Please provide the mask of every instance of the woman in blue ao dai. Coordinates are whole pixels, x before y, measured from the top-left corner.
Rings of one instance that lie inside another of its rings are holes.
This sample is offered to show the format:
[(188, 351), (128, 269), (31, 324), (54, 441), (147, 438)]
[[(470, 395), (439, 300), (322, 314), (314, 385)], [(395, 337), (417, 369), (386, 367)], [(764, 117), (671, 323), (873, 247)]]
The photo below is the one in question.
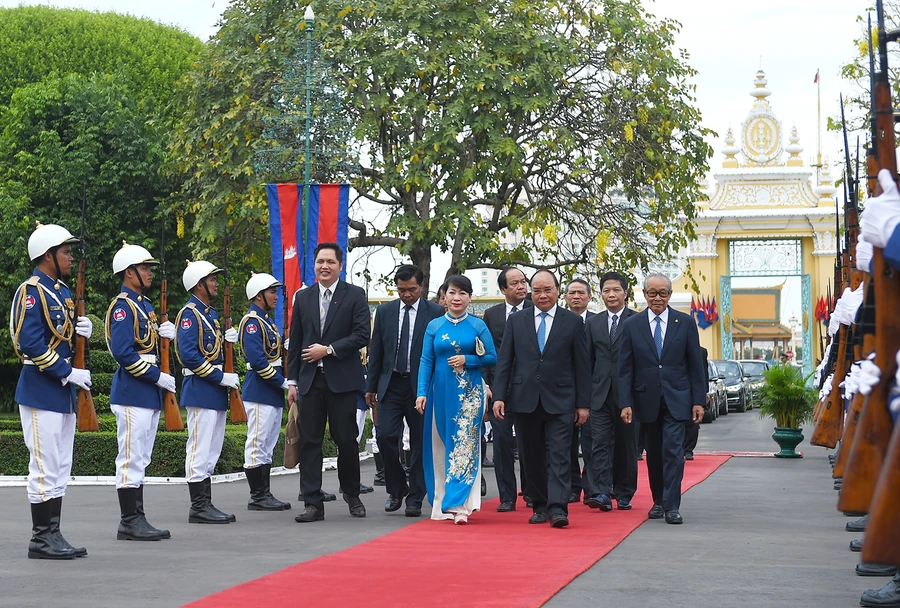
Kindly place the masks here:
[(481, 368), (496, 364), (497, 355), (489, 330), (481, 319), (467, 313), (473, 288), (468, 278), (458, 275), (448, 278), (446, 296), (447, 314), (431, 321), (427, 326), (419, 371), (416, 407), (424, 416), (423, 464), (429, 501), (432, 505), (432, 520), (453, 519), (456, 524), (467, 523), (469, 515), (481, 507), (480, 485), (481, 469), (480, 435), (484, 411), (485, 396)]

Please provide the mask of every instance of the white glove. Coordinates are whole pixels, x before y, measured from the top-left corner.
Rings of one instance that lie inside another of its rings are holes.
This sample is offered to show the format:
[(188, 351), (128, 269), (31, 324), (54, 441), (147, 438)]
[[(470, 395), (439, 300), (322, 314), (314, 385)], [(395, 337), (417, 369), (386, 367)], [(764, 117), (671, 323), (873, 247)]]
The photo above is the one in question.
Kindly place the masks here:
[(860, 371), (858, 375), (859, 385), (860, 392), (864, 395), (869, 395), (880, 380), (881, 370), (870, 358), (862, 362), (860, 366)]
[(70, 382), (83, 389), (89, 390), (92, 385), (91, 378), (91, 374), (89, 370), (77, 368), (72, 368), (72, 370), (68, 376), (62, 380), (63, 387)]
[(159, 378), (156, 382), (156, 385), (161, 388), (172, 393), (176, 393), (175, 382), (175, 378), (171, 375), (161, 371)]
[(871, 272), (871, 266), (873, 255), (873, 248), (872, 244), (865, 240), (863, 236), (860, 236), (856, 246), (856, 258), (855, 263), (857, 270), (869, 273)]
[(88, 338), (92, 335), (92, 331), (93, 327), (91, 320), (87, 317), (83, 316), (78, 316), (75, 327), (75, 331), (80, 337)]
[(289, 384), (287, 380), (284, 380), (284, 381), (281, 386), (281, 389), (284, 390), (288, 390), (289, 386)]
[(859, 382), (858, 378), (860, 367), (858, 363), (854, 363), (851, 367), (843, 382), (840, 383), (840, 387), (844, 389), (844, 398), (851, 401), (859, 389)]
[(167, 321), (160, 325), (158, 329), (158, 333), (161, 338), (171, 340), (175, 338), (176, 331), (173, 322)]
[(286, 351), (289, 350), (290, 338), (288, 338), (284, 340), (284, 348)]
[[(900, 388), (900, 368), (898, 368), (897, 376), (895, 378), (895, 385), (891, 391), (891, 396), (893, 397), (897, 395)], [(890, 407), (893, 412), (900, 411), (900, 399), (893, 398), (890, 402)], [(896, 358), (897, 361), (900, 362), (900, 351), (898, 351)]]
[(224, 334), (224, 339), (228, 342), (233, 344), (238, 342), (239, 336), (238, 332), (232, 327), (226, 330)]
[(827, 332), (829, 336), (833, 337), (837, 332), (840, 325), (840, 321), (837, 314), (837, 305), (836, 305), (830, 316), (829, 321)]
[(900, 220), (900, 195), (890, 172), (886, 169), (881, 169), (878, 175), (878, 180), (883, 192), (880, 196), (867, 200), (861, 223), (861, 232), (865, 239), (875, 247), (884, 248), (891, 237)]
[(820, 400), (824, 401), (828, 396), (832, 390), (833, 378), (834, 374), (832, 373), (827, 377), (825, 382), (820, 392)]
[(222, 379), (218, 385), (234, 389), (239, 389), (240, 387), (239, 378), (237, 374), (225, 372)]

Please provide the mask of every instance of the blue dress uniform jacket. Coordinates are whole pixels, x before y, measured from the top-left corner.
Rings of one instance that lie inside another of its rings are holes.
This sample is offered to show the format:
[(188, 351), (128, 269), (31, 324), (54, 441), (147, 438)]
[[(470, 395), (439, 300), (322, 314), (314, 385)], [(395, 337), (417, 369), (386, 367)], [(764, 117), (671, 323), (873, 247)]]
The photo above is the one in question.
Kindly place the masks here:
[(68, 361), (73, 353), (72, 340), (74, 333), (75, 309), (71, 290), (61, 281), (55, 281), (36, 268), (31, 278), (20, 286), (14, 296), (10, 322), (10, 330), (15, 351), (24, 363), (17, 386), (15, 399), (18, 404), (38, 409), (63, 413), (74, 413), (75, 386), (71, 384), (63, 386), (62, 381), (71, 373), (72, 367)]
[(157, 323), (154, 308), (147, 298), (124, 286), (120, 294), (112, 302), (107, 312), (105, 324), (108, 348), (119, 365), (113, 378), (110, 399), (110, 404), (162, 409), (162, 389), (155, 385), (161, 374), (158, 364), (158, 344)]
[(883, 251), (883, 254), (886, 262), (891, 266), (895, 268), (900, 268), (900, 226), (894, 230)]
[(285, 407), (285, 394), (282, 388), (285, 378), (283, 373), (282, 350), (282, 340), (277, 328), (264, 310), (255, 304), (251, 304), (248, 314), (242, 318), (239, 329), (240, 343), (248, 368), (244, 378), (242, 397), (245, 402), (259, 403), (277, 407)]
[(215, 310), (192, 295), (185, 307), (180, 310), (176, 320), (176, 337), (174, 341), (176, 358), (187, 372), (184, 374), (180, 404), (185, 407), (194, 407), (224, 411), (228, 409), (227, 388), (219, 385), (223, 377), (221, 367), (223, 363), (222, 338), (219, 327), (218, 315)]

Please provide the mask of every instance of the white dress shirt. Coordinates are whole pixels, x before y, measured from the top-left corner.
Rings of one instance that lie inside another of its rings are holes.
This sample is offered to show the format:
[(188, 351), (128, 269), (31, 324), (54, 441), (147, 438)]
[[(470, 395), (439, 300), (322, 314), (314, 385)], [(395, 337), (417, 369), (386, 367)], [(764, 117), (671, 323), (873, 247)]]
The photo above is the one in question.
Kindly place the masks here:
[[(513, 312), (513, 305), (506, 301), (505, 304), (506, 309), (505, 310), (507, 319)], [(519, 303), (516, 307), (516, 312), (523, 310), (525, 303), (524, 301)]]
[[(417, 299), (411, 306), (409, 313), (409, 327), (407, 361), (410, 361), (411, 350), (416, 319), (417, 309), (421, 299)], [(399, 349), (402, 337), (400, 334), (401, 330), (402, 330), (406, 304), (401, 301), (399, 306), (398, 331), (397, 351), (399, 355)]]
[(612, 317), (617, 314), (617, 323), (618, 321), (617, 330), (619, 333), (621, 324), (623, 320), (622, 315), (624, 311), (624, 307), (615, 313), (607, 310), (608, 314), (608, 331), (611, 335), (612, 325)]
[[(545, 337), (545, 342), (549, 338), (553, 322), (558, 306), (554, 305), (547, 313), (545, 320), (545, 328), (546, 332)], [(541, 315), (542, 311), (536, 306), (533, 307), (534, 313), (534, 322), (535, 332), (537, 332), (542, 319)]]
[[(661, 321), (660, 325), (663, 343), (664, 343), (667, 329), (669, 314), (669, 308), (667, 307), (659, 317)], [(653, 337), (655, 332), (657, 315), (653, 311), (648, 308), (648, 313), (651, 338)]]
[(586, 323), (588, 312), (588, 310), (586, 309), (579, 315), (582, 319), (583, 323)]

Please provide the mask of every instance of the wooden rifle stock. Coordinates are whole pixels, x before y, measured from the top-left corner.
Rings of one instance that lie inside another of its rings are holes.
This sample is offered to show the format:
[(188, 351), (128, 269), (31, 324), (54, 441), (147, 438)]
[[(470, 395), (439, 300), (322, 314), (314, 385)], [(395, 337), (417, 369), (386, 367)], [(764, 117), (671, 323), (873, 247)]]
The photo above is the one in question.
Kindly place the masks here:
[(840, 385), (843, 381), (847, 370), (847, 345), (849, 337), (849, 327), (843, 325), (840, 330), (837, 356), (831, 390), (825, 399), (820, 410), (817, 422), (810, 440), (810, 444), (833, 449), (836, 445), (842, 430), (844, 414), (843, 402)]
[[(167, 431), (180, 431), (185, 429), (175, 394), (168, 391), (164, 391), (163, 403), (164, 409), (165, 427)], [(165, 338), (160, 338), (159, 345), (159, 352), (160, 358), (159, 367), (162, 372), (167, 374), (171, 374), (170, 354), (170, 340)], [(163, 324), (168, 321), (167, 304), (167, 279), (163, 278), (161, 282), (160, 315), (160, 320)]]
[(894, 429), (873, 496), (869, 516), (868, 530), (862, 550), (862, 560), (867, 563), (892, 564), (900, 564), (900, 527), (897, 514), (900, 513), (900, 424)]
[[(79, 388), (77, 395), (77, 422), (78, 430), (83, 432), (90, 431), (99, 431), (99, 424), (92, 394), (89, 390)], [(86, 268), (86, 260), (82, 255), (78, 269), (76, 292), (76, 316), (85, 316), (85, 304), (84, 299)], [(73, 367), (82, 369), (86, 369), (87, 338), (75, 335), (75, 351), (73, 359)]]
[[(229, 389), (229, 403), (231, 423), (244, 423), (248, 420), (239, 389)], [(224, 340), (224, 362), (223, 371), (227, 373), (234, 373), (234, 357), (233, 344)], [(226, 277), (226, 284), (224, 290), (224, 304), (223, 308), (225, 328), (226, 330), (232, 327), (230, 304), (230, 287)]]

